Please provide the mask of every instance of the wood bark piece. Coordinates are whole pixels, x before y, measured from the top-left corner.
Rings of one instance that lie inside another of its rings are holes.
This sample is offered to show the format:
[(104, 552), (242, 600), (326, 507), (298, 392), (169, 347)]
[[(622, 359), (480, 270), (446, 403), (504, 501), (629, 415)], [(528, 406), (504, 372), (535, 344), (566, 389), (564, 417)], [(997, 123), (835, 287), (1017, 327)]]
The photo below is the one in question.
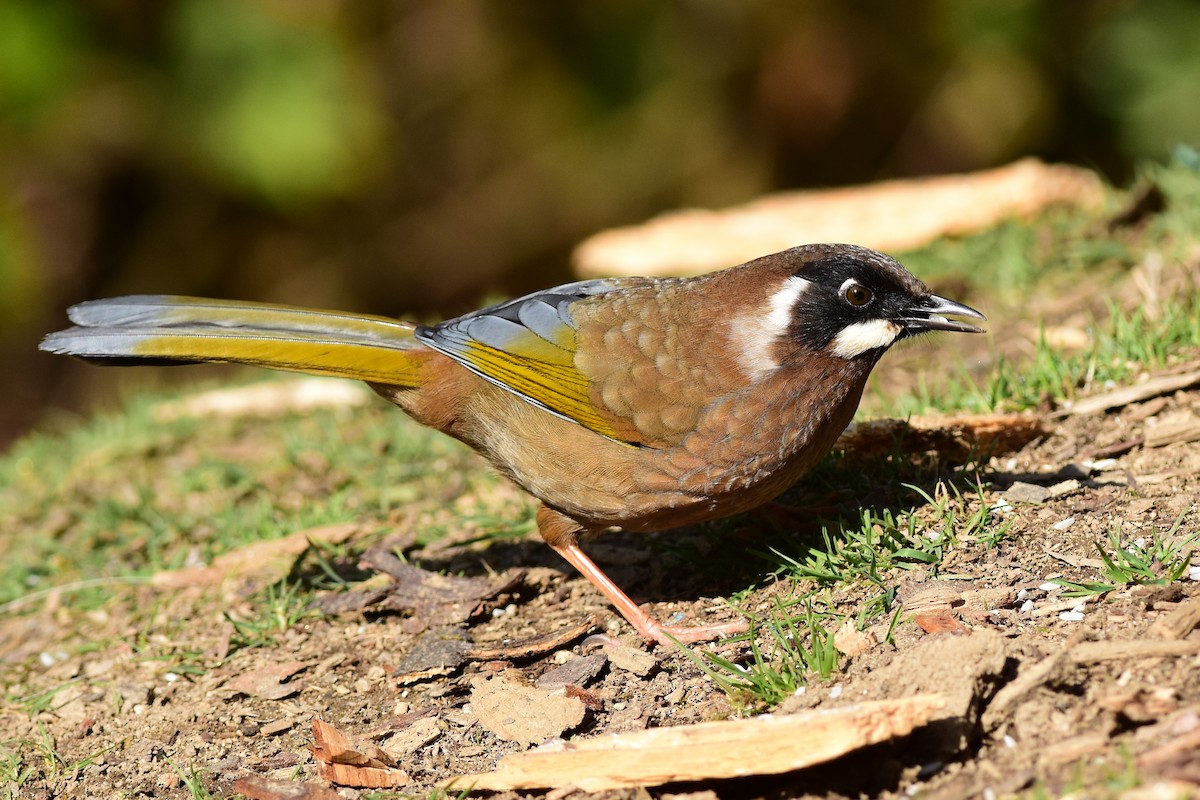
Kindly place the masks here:
[(907, 734), (930, 720), (945, 705), (942, 696), (929, 694), (900, 699), (869, 702), (838, 708), (791, 715), (697, 723), (693, 725), (651, 729), (568, 742), (504, 757), (494, 772), (457, 777), (446, 786), (450, 788), (504, 791), (573, 785), (585, 791), (661, 785), (666, 783), (784, 773), (821, 763), (869, 745)]
[(556, 631), (533, 638), (499, 645), (481, 646), (474, 646), (464, 651), (464, 658), (471, 661), (514, 659), (525, 659), (541, 657), (566, 646), (587, 634), (597, 624), (594, 617), (590, 617), (573, 627)]
[(1024, 159), (1007, 166), (973, 173), (891, 181), (839, 189), (771, 194), (741, 206), (716, 211), (693, 209), (669, 213), (640, 225), (604, 231), (584, 241), (573, 254), (576, 271), (585, 278), (624, 275), (694, 275), (737, 264), (770, 253), (806, 243), (849, 242), (886, 251), (913, 249), (944, 235), (959, 235), (987, 228), (1010, 216), (1027, 216), (1050, 204), (1070, 204), (1091, 208), (1103, 203), (1105, 189), (1096, 174), (1085, 169)]
[(1071, 648), (1069, 655), (1072, 661), (1079, 664), (1085, 664), (1130, 658), (1147, 658), (1176, 657), (1200, 654), (1200, 641), (1186, 640), (1134, 640), (1130, 641), (1097, 641), (1080, 643)]
[(1165, 419), (1157, 418), (1146, 424), (1144, 436), (1144, 445), (1148, 448), (1164, 447), (1171, 444), (1191, 442), (1200, 440), (1200, 418), (1189, 412), (1185, 412), (1174, 415), (1165, 415)]
[(1152, 637), (1169, 640), (1177, 640), (1185, 638), (1200, 624), (1200, 597), (1192, 597), (1158, 618), (1151, 625), (1147, 634)]
[(991, 455), (1015, 451), (1046, 433), (1042, 419), (1024, 414), (999, 414), (995, 415), (967, 415), (948, 417), (913, 417), (907, 420), (883, 419), (852, 424), (839, 438), (834, 448), (844, 450), (847, 456), (856, 460), (870, 460), (885, 457), (899, 450), (906, 453), (936, 452), (949, 459), (968, 458), (972, 452)]
[(1071, 407), (1057, 413), (1056, 416), (1074, 416), (1098, 413), (1189, 388), (1200, 384), (1200, 369), (1191, 369), (1185, 372), (1154, 378), (1134, 386), (1119, 388), (1110, 392), (1083, 398), (1074, 402)]

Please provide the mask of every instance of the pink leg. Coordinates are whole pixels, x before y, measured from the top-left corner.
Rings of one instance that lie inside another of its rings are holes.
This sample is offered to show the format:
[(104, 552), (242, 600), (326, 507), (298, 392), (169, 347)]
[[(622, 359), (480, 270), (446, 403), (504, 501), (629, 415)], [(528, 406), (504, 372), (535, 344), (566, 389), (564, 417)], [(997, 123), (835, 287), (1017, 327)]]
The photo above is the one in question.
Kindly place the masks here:
[(716, 625), (698, 626), (667, 626), (649, 616), (636, 605), (581, 549), (575, 541), (564, 545), (552, 545), (553, 549), (570, 563), (605, 595), (616, 609), (638, 632), (644, 639), (669, 646), (673, 644), (671, 637), (682, 643), (705, 641), (746, 631), (748, 626), (745, 620)]

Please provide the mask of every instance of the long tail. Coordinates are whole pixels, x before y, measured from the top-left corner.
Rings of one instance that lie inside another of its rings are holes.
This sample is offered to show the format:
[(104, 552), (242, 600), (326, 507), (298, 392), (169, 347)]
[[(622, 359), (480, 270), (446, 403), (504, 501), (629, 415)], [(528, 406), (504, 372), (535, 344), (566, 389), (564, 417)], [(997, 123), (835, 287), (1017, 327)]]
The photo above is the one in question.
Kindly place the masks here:
[(259, 303), (214, 300), (177, 296), (126, 296), (86, 302), (71, 307), (67, 313), (75, 327), (47, 335), (39, 347), (44, 351), (75, 356), (102, 365), (157, 364), (209, 362), (235, 362), (276, 369), (349, 378), (402, 386), (417, 386), (421, 346), (412, 336), (415, 325), (387, 318)]

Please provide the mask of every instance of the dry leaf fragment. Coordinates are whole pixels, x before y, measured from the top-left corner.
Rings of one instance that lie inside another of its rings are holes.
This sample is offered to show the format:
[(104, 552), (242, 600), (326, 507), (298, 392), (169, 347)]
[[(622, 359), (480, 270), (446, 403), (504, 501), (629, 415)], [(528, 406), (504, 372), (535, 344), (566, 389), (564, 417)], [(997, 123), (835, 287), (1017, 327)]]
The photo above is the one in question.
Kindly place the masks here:
[(870, 630), (859, 630), (854, 618), (847, 618), (835, 633), (833, 639), (835, 648), (843, 654), (849, 657), (854, 657), (869, 651), (878, 644), (878, 637)]
[(568, 697), (563, 691), (552, 691), (529, 686), (505, 678), (481, 679), (472, 682), (471, 703), (475, 714), (481, 725), (502, 739), (527, 745), (540, 743), (576, 727), (584, 720), (585, 705), (578, 697)]
[(395, 766), (395, 761), (380, 747), (372, 743), (355, 740), (334, 726), (314, 717), (313, 722), (314, 743), (311, 749), (317, 764), (319, 777), (336, 784), (361, 788), (385, 788), (406, 785), (409, 781), (409, 775)]
[(948, 633), (957, 635), (970, 633), (969, 629), (964, 626), (949, 608), (929, 611), (918, 615), (914, 618), (915, 623), (924, 631), (930, 635)]
[(430, 628), (461, 623), (480, 613), (485, 601), (512, 590), (521, 583), (525, 574), (523, 570), (515, 570), (504, 573), (497, 579), (478, 577), (467, 578), (443, 575), (425, 570), (403, 561), (385, 546), (376, 546), (367, 551), (360, 560), (362, 564), (392, 577), (396, 582), (381, 600), (379, 607), (410, 612)]
[(309, 666), (304, 662), (295, 661), (278, 664), (270, 664), (242, 674), (225, 686), (226, 691), (236, 694), (243, 694), (270, 700), (281, 700), (297, 693), (303, 688), (302, 684), (286, 682), (287, 680)]

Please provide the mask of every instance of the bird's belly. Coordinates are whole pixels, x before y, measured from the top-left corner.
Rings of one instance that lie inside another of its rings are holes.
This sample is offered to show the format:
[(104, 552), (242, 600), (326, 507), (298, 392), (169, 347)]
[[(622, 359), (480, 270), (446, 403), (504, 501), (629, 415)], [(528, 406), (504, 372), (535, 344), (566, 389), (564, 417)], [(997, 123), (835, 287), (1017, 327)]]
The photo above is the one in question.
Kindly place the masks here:
[(547, 505), (593, 529), (616, 526), (631, 530), (660, 530), (750, 510), (773, 499), (792, 485), (824, 455), (847, 422), (834, 419), (813, 437), (813, 431), (786, 431), (777, 435), (722, 436), (720, 442), (706, 441), (696, 434), (675, 447), (663, 449), (636, 447), (614, 441), (539, 409), (505, 391), (479, 395), (486, 398), (475, 419), (506, 421), (504, 425), (481, 425), (470, 442), (499, 469)]
[[(849, 380), (850, 391), (816, 401), (809, 395), (773, 391), (759, 392), (771, 406), (733, 397), (710, 406), (697, 428), (671, 447), (638, 447), (615, 441), (536, 406), (463, 370), (451, 372), (442, 392), (427, 386), (420, 392), (380, 391), (418, 419), (467, 443), (533, 496), (592, 530), (616, 526), (631, 530), (661, 530), (749, 510), (773, 499), (796, 482), (824, 456), (854, 414), (863, 381)], [(762, 419), (776, 419), (776, 425), (762, 425)]]

